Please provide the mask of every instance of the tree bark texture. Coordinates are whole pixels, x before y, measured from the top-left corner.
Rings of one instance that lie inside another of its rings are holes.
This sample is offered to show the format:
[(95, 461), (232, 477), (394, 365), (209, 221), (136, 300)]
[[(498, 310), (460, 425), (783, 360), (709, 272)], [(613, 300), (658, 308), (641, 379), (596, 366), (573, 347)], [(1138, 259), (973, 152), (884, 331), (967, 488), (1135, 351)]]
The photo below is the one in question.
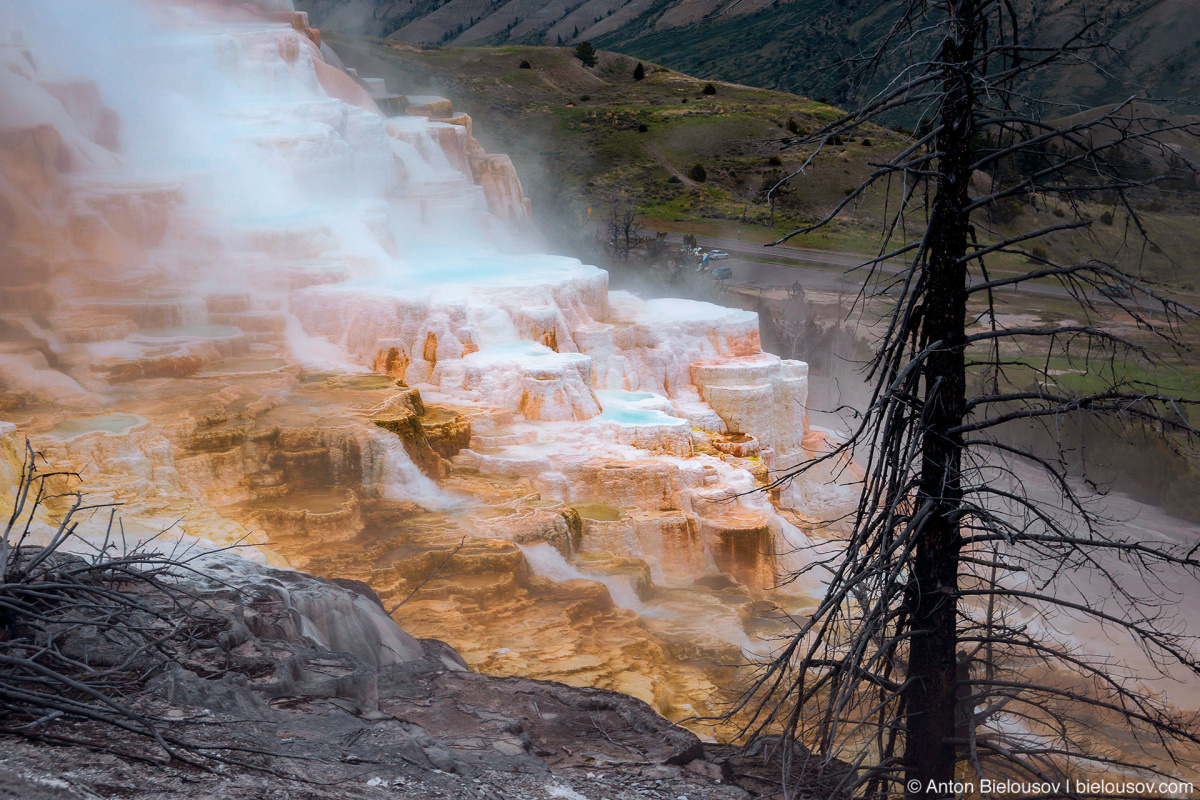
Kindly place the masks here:
[(905, 747), (906, 797), (927, 798), (941, 793), (925, 793), (930, 784), (953, 782), (957, 748), (952, 740), (956, 720), (958, 571), (961, 542), (959, 512), (963, 497), (960, 478), (963, 444), (961, 436), (948, 433), (962, 422), (966, 412), (965, 360), (966, 332), (968, 213), (974, 96), (971, 63), (975, 55), (977, 0), (952, 0), (946, 5), (951, 24), (940, 55), (945, 74), (937, 140), (939, 172), (928, 232), (920, 349), (939, 343), (923, 364), (923, 438), (919, 486), (913, 509), (919, 532), (906, 594), (913, 621), (907, 680), (903, 694), (907, 710)]

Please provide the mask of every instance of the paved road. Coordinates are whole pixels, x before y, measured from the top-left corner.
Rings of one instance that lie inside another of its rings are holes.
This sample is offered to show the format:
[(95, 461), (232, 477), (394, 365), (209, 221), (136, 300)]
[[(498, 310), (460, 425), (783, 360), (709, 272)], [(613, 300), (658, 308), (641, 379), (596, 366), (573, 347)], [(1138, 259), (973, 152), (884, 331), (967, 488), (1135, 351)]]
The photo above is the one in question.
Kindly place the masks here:
[[(759, 244), (733, 239), (719, 237), (697, 236), (697, 244), (712, 249), (719, 249), (734, 254), (748, 255), (757, 258), (767, 258), (783, 263), (807, 264), (826, 269), (846, 269), (860, 265), (864, 259), (860, 254), (845, 252), (816, 250), (785, 244), (769, 247)], [(892, 272), (903, 269), (903, 264), (899, 262), (890, 262), (885, 265)], [(682, 234), (670, 232), (667, 240), (674, 242), (682, 242)]]
[[(807, 290), (858, 292), (867, 270), (846, 271), (863, 264), (863, 255), (847, 252), (814, 250), (785, 244), (772, 247), (722, 237), (696, 236), (697, 244), (706, 248), (723, 250), (734, 256), (749, 256), (755, 259), (770, 259), (769, 262), (745, 260), (734, 257), (710, 265), (729, 266), (733, 272), (732, 285), (753, 289), (785, 289), (798, 280)], [(1025, 283), (998, 290), (1000, 294), (1033, 295), (1069, 299), (1071, 294), (1061, 286), (1036, 283)], [(900, 262), (888, 261), (881, 268), (889, 274), (899, 274), (906, 266)], [(670, 231), (668, 241), (681, 243), (683, 234)]]
[(827, 269), (786, 264), (749, 261), (737, 257), (717, 262), (710, 262), (710, 266), (725, 266), (731, 269), (733, 276), (729, 282), (731, 286), (765, 290), (786, 289), (798, 281), (806, 291), (839, 292), (850, 294), (857, 293), (860, 283), (854, 274), (848, 275), (843, 272), (845, 268)]

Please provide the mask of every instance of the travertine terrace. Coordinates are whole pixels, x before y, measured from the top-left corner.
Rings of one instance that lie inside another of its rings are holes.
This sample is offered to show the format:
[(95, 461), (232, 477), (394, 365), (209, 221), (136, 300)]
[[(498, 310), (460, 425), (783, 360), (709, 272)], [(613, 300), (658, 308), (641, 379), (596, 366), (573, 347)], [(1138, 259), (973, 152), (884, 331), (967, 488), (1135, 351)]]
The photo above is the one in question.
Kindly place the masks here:
[(159, 531), (206, 542), (258, 544), (258, 557), (322, 575), (370, 582), (408, 632), (450, 641), (474, 668), (621, 690), (648, 700), (674, 719), (703, 711), (740, 656), (765, 651), (782, 615), (811, 605), (816, 579), (777, 586), (780, 575), (810, 558), (803, 521), (843, 508), (850, 495), (829, 470), (767, 492), (753, 491), (820, 449), (824, 439), (806, 425), (807, 365), (761, 352), (755, 314), (686, 300), (650, 300), (609, 290), (606, 272), (565, 257), (538, 255), (533, 216), (508, 157), (481, 152), (469, 120), (442, 98), (407, 98), (346, 70), (287, 0), (109, 1), (0, 11), (0, 408), (9, 470), (26, 436), (54, 467), (78, 472), (94, 499), (121, 502), (127, 537)]

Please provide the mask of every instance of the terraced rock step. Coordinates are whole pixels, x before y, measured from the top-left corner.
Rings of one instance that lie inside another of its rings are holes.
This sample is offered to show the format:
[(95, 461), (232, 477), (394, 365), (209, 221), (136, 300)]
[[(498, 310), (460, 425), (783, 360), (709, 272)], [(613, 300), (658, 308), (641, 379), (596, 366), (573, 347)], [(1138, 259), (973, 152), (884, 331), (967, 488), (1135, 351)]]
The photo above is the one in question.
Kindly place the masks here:
[[(118, 64), (110, 51), (74, 47), (95, 32), (66, 17), (0, 51), (0, 69), (22, 100), (0, 138), (0, 263), (0, 411), (21, 423), (0, 435), (0, 499), (19, 468), (20, 443), (27, 435), (52, 469), (79, 474), (101, 502), (120, 504), (128, 537), (176, 536), (182, 545), (252, 546), (271, 563), (371, 585), (411, 632), (450, 641), (470, 666), (499, 675), (540, 677), (630, 693), (674, 720), (715, 711), (730, 695), (738, 665), (770, 648), (755, 637), (812, 605), (820, 584), (777, 586), (815, 544), (795, 522), (846, 504), (832, 471), (762, 494), (756, 490), (829, 443), (806, 422), (807, 366), (762, 352), (756, 314), (709, 303), (610, 292), (607, 273), (573, 258), (528, 252), (539, 242), (519, 178), (507, 156), (485, 153), (468, 118), (447, 99), (408, 96), (404, 115), (385, 84), (345, 71), (304, 16), (268, 3), (162, 1), (150, 12), (132, 0), (113, 0), (134, 39)], [(331, 683), (358, 674), (322, 661)], [(115, 73), (129, 80), (88, 82)]]

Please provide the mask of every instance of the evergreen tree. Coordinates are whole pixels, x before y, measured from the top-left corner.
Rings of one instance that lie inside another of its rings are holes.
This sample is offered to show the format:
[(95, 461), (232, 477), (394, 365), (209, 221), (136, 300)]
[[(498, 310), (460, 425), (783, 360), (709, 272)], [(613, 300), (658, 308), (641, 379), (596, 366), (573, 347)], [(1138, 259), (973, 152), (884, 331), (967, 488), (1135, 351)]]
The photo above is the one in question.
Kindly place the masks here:
[(574, 52), (575, 57), (581, 61), (585, 67), (594, 67), (597, 62), (595, 49), (588, 40), (580, 43), (575, 47)]

